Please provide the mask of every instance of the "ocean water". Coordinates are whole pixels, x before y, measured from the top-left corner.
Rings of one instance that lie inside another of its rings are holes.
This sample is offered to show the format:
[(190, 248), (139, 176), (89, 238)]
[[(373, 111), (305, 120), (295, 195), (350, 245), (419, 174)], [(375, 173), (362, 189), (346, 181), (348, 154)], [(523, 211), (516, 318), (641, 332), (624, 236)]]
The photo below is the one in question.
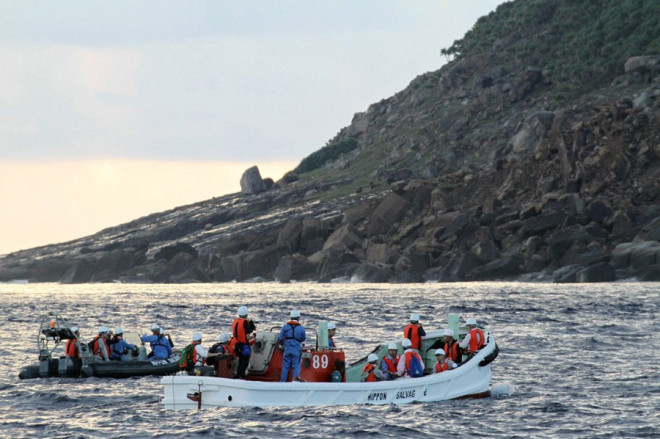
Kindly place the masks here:
[[(660, 353), (658, 314), (660, 307), (660, 283), (566, 284), (484, 283), (395, 285), (381, 284), (302, 284), (268, 284), (140, 285), (120, 284), (83, 285), (31, 284), (0, 284), (3, 326), (0, 347), (0, 437), (60, 438), (299, 437), (386, 437), (607, 438), (660, 437)], [(226, 408), (174, 412), (163, 410), (160, 378), (108, 379), (17, 379), (21, 366), (37, 361), (37, 330), (40, 316), (49, 311), (58, 312), (81, 328), (84, 336), (91, 337), (100, 324), (148, 333), (154, 322), (166, 328), (178, 347), (182, 347), (196, 330), (202, 333), (207, 347), (230, 326), (239, 305), (247, 305), (260, 331), (283, 324), (292, 308), (300, 309), (306, 326), (313, 327), (321, 318), (337, 322), (336, 342), (345, 350), (348, 362), (363, 356), (378, 342), (400, 337), (410, 312), (420, 312), (425, 329), (444, 328), (448, 312), (487, 323), (497, 339), (501, 354), (492, 365), (494, 394), (491, 398), (396, 406), (351, 406), (300, 408)]]

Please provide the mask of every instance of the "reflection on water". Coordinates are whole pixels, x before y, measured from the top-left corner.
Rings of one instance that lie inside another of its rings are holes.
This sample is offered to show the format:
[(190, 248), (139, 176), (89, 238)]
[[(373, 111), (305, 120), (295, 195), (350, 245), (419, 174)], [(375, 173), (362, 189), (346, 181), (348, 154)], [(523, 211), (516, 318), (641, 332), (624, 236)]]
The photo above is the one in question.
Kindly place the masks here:
[[(592, 437), (657, 437), (660, 400), (658, 361), (657, 313), (660, 305), (659, 284), (556, 285), (552, 284), (484, 283), (399, 285), (378, 284), (269, 284), (139, 285), (113, 284), (93, 285), (1, 284), (4, 344), (0, 345), (0, 436), (108, 437), (285, 436), (316, 437), (322, 436), (359, 437), (372, 434), (384, 437), (437, 436), (439, 421), (445, 433), (457, 437), (477, 436)], [(487, 400), (456, 401), (408, 406), (244, 409), (224, 408), (195, 413), (165, 412), (160, 403), (162, 388), (155, 377), (121, 380), (92, 378), (85, 380), (59, 379), (17, 380), (18, 371), (24, 363), (37, 361), (36, 334), (39, 316), (50, 310), (58, 312), (80, 327), (85, 337), (92, 337), (100, 324), (148, 333), (152, 323), (163, 325), (179, 348), (198, 330), (208, 345), (230, 326), (239, 305), (246, 305), (261, 331), (283, 324), (292, 308), (300, 309), (306, 326), (313, 328), (320, 319), (337, 322), (337, 342), (346, 352), (348, 362), (361, 357), (378, 342), (400, 337), (410, 312), (419, 312), (426, 330), (443, 328), (448, 312), (486, 322), (495, 333), (502, 352), (492, 367), (496, 396)]]

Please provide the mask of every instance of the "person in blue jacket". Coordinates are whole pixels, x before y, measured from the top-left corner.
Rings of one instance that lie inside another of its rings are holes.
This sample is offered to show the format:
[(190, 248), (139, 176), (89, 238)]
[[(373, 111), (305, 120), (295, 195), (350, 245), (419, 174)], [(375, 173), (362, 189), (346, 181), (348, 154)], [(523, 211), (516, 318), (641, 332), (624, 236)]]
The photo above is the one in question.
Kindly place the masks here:
[(165, 334), (161, 334), (160, 327), (157, 325), (153, 325), (151, 329), (152, 335), (141, 336), (141, 342), (150, 343), (151, 351), (149, 357), (156, 359), (168, 359), (172, 354), (172, 347), (168, 339)]
[(123, 360), (123, 356), (127, 354), (129, 350), (136, 350), (137, 346), (133, 344), (127, 343), (123, 338), (123, 329), (120, 327), (115, 328), (113, 341), (111, 343), (111, 351), (110, 360)]
[(289, 370), (292, 369), (292, 380), (301, 381), (300, 375), (302, 348), (302, 344), (306, 339), (306, 334), (303, 327), (299, 322), (301, 313), (297, 310), (292, 310), (290, 314), (290, 320), (283, 326), (278, 338), (279, 346), (284, 348), (282, 368), (280, 379), (281, 382), (286, 382), (289, 374)]

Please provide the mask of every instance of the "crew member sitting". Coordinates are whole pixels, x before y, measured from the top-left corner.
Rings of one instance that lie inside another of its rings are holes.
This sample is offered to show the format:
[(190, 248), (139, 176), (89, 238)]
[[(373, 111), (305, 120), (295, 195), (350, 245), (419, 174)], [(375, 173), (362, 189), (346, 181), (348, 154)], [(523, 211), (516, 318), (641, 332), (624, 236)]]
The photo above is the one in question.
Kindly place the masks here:
[(137, 350), (137, 346), (133, 344), (127, 343), (123, 338), (123, 329), (120, 327), (116, 327), (114, 333), (114, 341), (111, 345), (111, 352), (110, 359), (122, 361), (129, 350)]
[(462, 356), (460, 351), (459, 346), (454, 337), (454, 332), (452, 329), (448, 328), (444, 330), (444, 340), (443, 349), (448, 359), (452, 360), (455, 364), (460, 364), (462, 360)]
[(374, 353), (368, 354), (367, 363), (364, 367), (362, 372), (361, 379), (362, 382), (372, 382), (384, 380), (386, 379), (381, 370), (376, 367), (376, 363), (378, 362), (378, 356)]
[(401, 344), (405, 352), (401, 356), (397, 368), (397, 376), (403, 376), (407, 378), (414, 378), (423, 376), (424, 364), (418, 352), (412, 349), (412, 345), (410, 339), (404, 339)]
[[(222, 332), (219, 337), (218, 343), (216, 343), (209, 348), (208, 353), (215, 353), (219, 355), (229, 355), (228, 349), (229, 349), (228, 345), (230, 340), (230, 336), (226, 332)], [(207, 359), (207, 364), (212, 365), (216, 365), (216, 358), (212, 357)]]
[(333, 338), (336, 332), (336, 327), (335, 323), (331, 322), (329, 322), (327, 326), (328, 332), (328, 344), (329, 348), (336, 349), (337, 349), (336, 343), (334, 342)]
[(65, 352), (67, 357), (69, 357), (73, 364), (76, 369), (80, 368), (81, 364), (81, 357), (80, 350), (78, 344), (78, 339), (80, 336), (79, 328), (76, 326), (72, 326), (70, 329), (72, 333), (76, 336), (76, 338), (67, 340), (66, 345)]
[(164, 334), (161, 334), (161, 328), (157, 325), (153, 325), (151, 329), (153, 335), (146, 335), (141, 337), (142, 342), (146, 342), (150, 343), (151, 351), (148, 357), (155, 359), (168, 359), (172, 354), (172, 345)]
[(477, 327), (477, 321), (473, 318), (468, 318), (466, 321), (466, 325), (469, 332), (466, 335), (463, 340), (459, 343), (459, 347), (465, 352), (469, 355), (473, 355), (475, 353), (485, 345), (485, 336), (482, 330)]
[(93, 341), (92, 350), (94, 356), (97, 360), (104, 361), (109, 361), (110, 351), (108, 341), (110, 333), (110, 329), (105, 326), (101, 326), (98, 331), (98, 335), (94, 337)]
[(393, 342), (388, 344), (388, 354), (383, 357), (381, 364), (381, 370), (384, 376), (388, 380), (393, 380), (397, 378), (397, 367), (399, 359), (398, 352), (397, 344)]
[(456, 368), (457, 366), (455, 362), (448, 358), (446, 358), (446, 354), (442, 348), (435, 350), (437, 362), (434, 368), (434, 373), (441, 373), (441, 372)]
[(422, 345), (422, 337), (427, 335), (422, 326), (419, 322), (420, 318), (419, 314), (413, 313), (410, 317), (410, 323), (404, 329), (404, 337), (410, 340), (412, 345), (412, 349), (419, 353), (421, 349)]

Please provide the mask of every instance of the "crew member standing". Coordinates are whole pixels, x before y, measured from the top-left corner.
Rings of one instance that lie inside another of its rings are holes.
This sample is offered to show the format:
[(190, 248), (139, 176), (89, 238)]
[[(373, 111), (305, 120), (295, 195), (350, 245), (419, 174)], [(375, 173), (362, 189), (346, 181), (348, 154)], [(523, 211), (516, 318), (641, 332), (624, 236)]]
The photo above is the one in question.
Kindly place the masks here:
[(337, 349), (336, 343), (334, 342), (333, 338), (336, 332), (336, 327), (335, 323), (331, 322), (329, 322), (327, 326), (328, 332), (328, 346), (333, 349)]
[(484, 346), (485, 342), (485, 335), (481, 329), (477, 328), (477, 324), (476, 319), (472, 318), (468, 318), (466, 321), (468, 332), (463, 340), (459, 343), (459, 347), (465, 351), (468, 355), (472, 355)]
[(250, 341), (255, 338), (253, 331), (256, 329), (254, 323), (247, 318), (249, 312), (247, 306), (241, 306), (238, 311), (238, 317), (233, 322), (232, 326), (233, 336), (236, 341), (234, 345), (234, 352), (239, 358), (236, 378), (240, 379), (244, 378), (249, 364), (251, 354)]
[(419, 323), (420, 317), (418, 313), (413, 313), (410, 317), (410, 323), (404, 329), (404, 337), (411, 341), (412, 349), (419, 353), (422, 347), (422, 337), (426, 335), (421, 323)]
[(302, 344), (306, 339), (306, 335), (305, 330), (299, 322), (301, 313), (297, 310), (292, 310), (290, 314), (290, 320), (283, 326), (278, 338), (278, 342), (284, 348), (282, 367), (280, 379), (281, 382), (286, 382), (289, 374), (289, 370), (292, 369), (292, 380), (297, 381), (301, 381), (300, 375), (302, 348)]

